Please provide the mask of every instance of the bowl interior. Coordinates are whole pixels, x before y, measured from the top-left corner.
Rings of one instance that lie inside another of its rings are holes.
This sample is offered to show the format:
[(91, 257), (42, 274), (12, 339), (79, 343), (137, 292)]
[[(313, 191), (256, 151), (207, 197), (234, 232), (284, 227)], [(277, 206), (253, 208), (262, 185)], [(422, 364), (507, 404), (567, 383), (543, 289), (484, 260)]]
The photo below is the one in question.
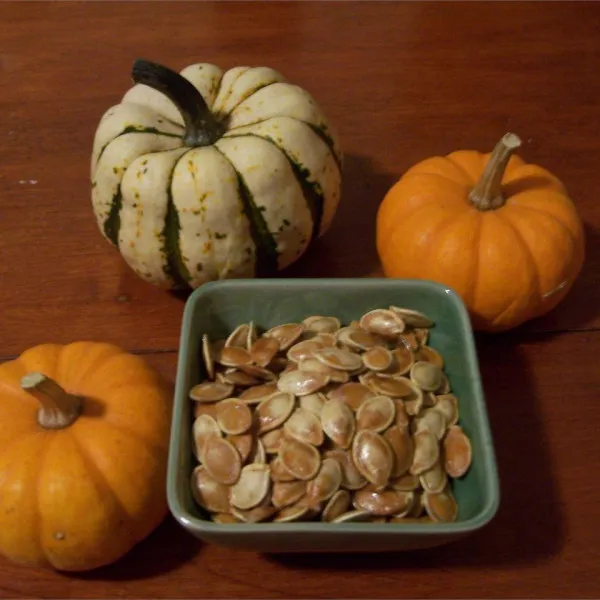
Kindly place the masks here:
[(451, 483), (459, 508), (458, 522), (449, 524), (426, 524), (402, 525), (413, 532), (441, 526), (457, 530), (476, 529), (494, 516), (498, 501), (496, 465), (470, 322), (462, 301), (454, 292), (436, 283), (415, 280), (369, 279), (288, 279), (259, 280), (226, 280), (205, 284), (191, 295), (186, 305), (182, 328), (169, 464), (168, 487), (171, 510), (179, 520), (201, 526), (206, 516), (193, 500), (190, 490), (190, 475), (195, 463), (191, 451), (192, 407), (187, 395), (190, 388), (205, 377), (201, 364), (201, 337), (205, 332), (213, 339), (224, 338), (239, 324), (251, 321), (261, 330), (283, 323), (298, 321), (316, 314), (336, 316), (345, 324), (360, 317), (365, 312), (392, 304), (423, 311), (435, 321), (428, 343), (442, 354), (452, 391), (458, 397), (461, 425), (471, 440), (473, 453), (472, 465), (466, 476)]

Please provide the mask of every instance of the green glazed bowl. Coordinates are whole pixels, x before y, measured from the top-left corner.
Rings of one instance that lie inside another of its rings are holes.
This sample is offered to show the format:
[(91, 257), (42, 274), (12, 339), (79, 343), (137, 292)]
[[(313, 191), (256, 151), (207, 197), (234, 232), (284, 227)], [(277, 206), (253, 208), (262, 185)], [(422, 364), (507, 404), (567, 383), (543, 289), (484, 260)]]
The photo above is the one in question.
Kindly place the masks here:
[[(224, 280), (205, 284), (191, 294), (185, 306), (181, 333), (168, 463), (167, 488), (169, 508), (176, 520), (189, 532), (206, 542), (241, 550), (281, 553), (296, 552), (371, 552), (408, 550), (435, 546), (456, 540), (483, 527), (494, 517), (499, 505), (499, 483), (492, 439), (480, 376), (472, 329), (465, 306), (455, 292), (439, 284), (423, 280), (372, 279), (274, 279)], [(459, 510), (457, 521), (452, 523), (345, 523), (335, 524), (320, 522), (218, 524), (209, 520), (203, 510), (195, 504), (190, 489), (191, 473), (196, 463), (191, 450), (192, 404), (188, 397), (190, 388), (204, 379), (201, 363), (201, 337), (205, 332), (213, 339), (224, 338), (238, 325), (252, 320), (261, 330), (287, 322), (296, 322), (315, 314), (337, 316), (344, 325), (372, 309), (386, 307), (390, 304), (420, 310), (436, 321), (427, 343), (442, 353), (451, 387), (459, 402), (461, 425), (471, 440), (473, 453), (472, 465), (466, 476), (452, 483)]]

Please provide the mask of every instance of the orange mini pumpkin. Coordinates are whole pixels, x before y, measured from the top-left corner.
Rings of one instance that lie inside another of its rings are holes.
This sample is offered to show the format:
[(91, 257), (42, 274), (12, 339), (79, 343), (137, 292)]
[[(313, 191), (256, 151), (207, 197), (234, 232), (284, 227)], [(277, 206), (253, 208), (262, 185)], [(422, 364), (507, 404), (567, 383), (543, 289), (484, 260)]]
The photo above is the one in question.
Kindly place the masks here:
[(18, 563), (67, 571), (82, 571), (108, 564), (118, 559), (149, 534), (165, 518), (167, 511), (165, 480), (172, 399), (171, 386), (141, 358), (109, 344), (91, 342), (77, 342), (67, 345), (43, 344), (27, 350), (18, 358), (0, 365), (0, 530), (0, 554)]
[(388, 192), (378, 210), (376, 226), (376, 245), (386, 277), (426, 279), (436, 281), (453, 288), (462, 298), (471, 314), (473, 326), (476, 330), (495, 332), (507, 330), (550, 311), (565, 297), (581, 271), (584, 260), (584, 232), (578, 213), (563, 184), (552, 174), (539, 166), (528, 163), (512, 153), (522, 144), (517, 135), (508, 132), (491, 153), (463, 150), (453, 152), (444, 157), (431, 157), (411, 167)]

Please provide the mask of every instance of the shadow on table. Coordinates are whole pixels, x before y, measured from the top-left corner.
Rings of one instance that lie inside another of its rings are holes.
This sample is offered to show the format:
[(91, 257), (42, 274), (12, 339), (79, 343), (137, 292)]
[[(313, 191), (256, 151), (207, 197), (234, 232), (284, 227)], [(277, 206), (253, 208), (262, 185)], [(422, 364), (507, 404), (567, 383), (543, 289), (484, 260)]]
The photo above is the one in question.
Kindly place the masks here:
[(460, 568), (497, 567), (533, 564), (548, 561), (561, 550), (564, 543), (564, 518), (560, 511), (560, 500), (553, 474), (553, 467), (533, 382), (530, 378), (526, 359), (514, 336), (478, 336), (477, 346), (499, 471), (501, 496), (499, 509), (494, 519), (483, 529), (461, 540), (435, 548), (415, 551), (374, 554), (330, 554), (325, 561), (322, 555), (265, 555), (268, 560), (291, 569), (368, 570), (408, 568)]
[(115, 581), (138, 580), (155, 577), (173, 570), (193, 559), (202, 549), (202, 542), (188, 533), (169, 515), (165, 520), (153, 533), (131, 550), (128, 554), (118, 561), (110, 565), (87, 572), (63, 574), (67, 577), (85, 580), (111, 580)]

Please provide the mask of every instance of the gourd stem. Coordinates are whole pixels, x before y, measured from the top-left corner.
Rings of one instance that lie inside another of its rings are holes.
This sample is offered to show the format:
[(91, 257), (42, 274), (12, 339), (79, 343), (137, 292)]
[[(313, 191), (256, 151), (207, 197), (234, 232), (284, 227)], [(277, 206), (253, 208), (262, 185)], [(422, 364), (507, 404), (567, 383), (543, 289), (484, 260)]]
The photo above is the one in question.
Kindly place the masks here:
[(488, 161), (481, 177), (469, 195), (470, 202), (477, 208), (482, 211), (500, 208), (505, 202), (501, 185), (505, 170), (511, 156), (516, 149), (521, 146), (521, 140), (515, 133), (506, 133), (494, 148)]
[(132, 70), (132, 78), (135, 83), (146, 85), (164, 94), (175, 104), (183, 119), (186, 130), (184, 140), (185, 145), (192, 147), (209, 146), (220, 138), (225, 131), (225, 126), (216, 120), (201, 94), (191, 82), (178, 73), (168, 68), (153, 62), (142, 59), (135, 59)]
[(38, 372), (30, 372), (21, 379), (21, 388), (36, 398), (41, 405), (38, 415), (38, 422), (44, 429), (60, 429), (68, 427), (77, 419), (81, 412), (82, 403), (80, 398), (67, 392), (53, 380)]

